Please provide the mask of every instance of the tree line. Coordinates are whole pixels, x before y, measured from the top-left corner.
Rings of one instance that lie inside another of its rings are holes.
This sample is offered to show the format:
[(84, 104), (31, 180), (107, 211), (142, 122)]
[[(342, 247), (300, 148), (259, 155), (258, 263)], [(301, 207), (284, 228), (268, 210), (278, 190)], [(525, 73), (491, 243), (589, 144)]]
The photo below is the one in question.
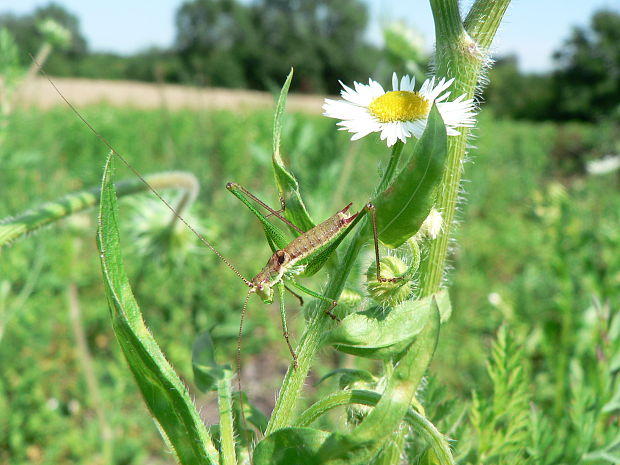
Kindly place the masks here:
[[(22, 61), (27, 67), (30, 59), (28, 53), (35, 53), (42, 40), (38, 24), (45, 19), (53, 19), (71, 32), (72, 38), (69, 46), (54, 53), (45, 65), (50, 75), (166, 82), (206, 86), (268, 90), (275, 89), (292, 65), (297, 70), (293, 90), (310, 93), (337, 93), (340, 87), (338, 82), (366, 81), (370, 76), (387, 83), (392, 70), (402, 73), (428, 69), (428, 57), (396, 30), (384, 30), (385, 45), (381, 48), (366, 41), (368, 11), (362, 0), (256, 0), (249, 2), (234, 0), (187, 0), (176, 11), (176, 36), (170, 47), (153, 47), (128, 56), (91, 51), (81, 31), (78, 18), (56, 3), (42, 7), (27, 15), (0, 14), (0, 26), (8, 29), (23, 52)], [(620, 13), (608, 10), (595, 12), (588, 27), (575, 27), (554, 56), (554, 69), (548, 73), (528, 74), (520, 71), (515, 57), (499, 58), (490, 72), (490, 83), (482, 97), (498, 116), (537, 120), (576, 120), (595, 121), (601, 118), (620, 120)]]

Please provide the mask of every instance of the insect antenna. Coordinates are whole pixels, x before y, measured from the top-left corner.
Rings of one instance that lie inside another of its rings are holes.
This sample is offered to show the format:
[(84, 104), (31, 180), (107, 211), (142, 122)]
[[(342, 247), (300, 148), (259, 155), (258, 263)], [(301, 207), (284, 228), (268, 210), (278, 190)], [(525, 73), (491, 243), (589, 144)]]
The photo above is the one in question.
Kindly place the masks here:
[[(118, 153), (105, 137), (98, 132), (82, 115), (72, 103), (62, 94), (58, 88), (46, 73), (41, 68), (40, 72), (48, 81), (54, 89), (66, 104), (91, 131), (96, 137), (102, 141), (115, 156), (119, 158), (126, 167), (168, 208), (177, 219), (181, 221), (184, 225), (198, 237), (202, 243), (218, 256), (220, 260), (238, 276), (248, 287), (253, 288), (252, 283), (243, 276), (215, 247), (202, 235), (183, 218), (177, 212), (163, 196), (147, 182), (144, 178), (122, 155)], [(32, 61), (38, 64), (31, 55)]]
[(250, 448), (250, 442), (248, 438), (248, 428), (244, 410), (244, 405), (241, 381), (241, 370), (242, 366), (241, 361), (241, 347), (243, 327), (245, 316), (247, 312), (247, 307), (250, 295), (255, 290), (251, 287), (247, 292), (240, 319), (239, 333), (237, 343), (236, 365), (237, 375), (237, 383), (239, 398), (241, 415), (246, 443), (247, 443)]

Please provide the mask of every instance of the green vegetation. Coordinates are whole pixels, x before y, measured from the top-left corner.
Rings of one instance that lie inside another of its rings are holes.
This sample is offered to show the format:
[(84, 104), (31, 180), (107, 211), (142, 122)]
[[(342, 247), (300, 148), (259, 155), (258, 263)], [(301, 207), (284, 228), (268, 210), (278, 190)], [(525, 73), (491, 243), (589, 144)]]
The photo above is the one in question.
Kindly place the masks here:
[[(15, 463), (141, 463), (177, 459), (179, 463), (238, 463), (273, 464), (398, 464), (507, 464), (620, 463), (620, 393), (619, 232), (618, 157), (599, 158), (619, 146), (611, 123), (597, 126), (519, 123), (498, 119), (492, 110), (480, 113), (475, 163), (466, 165), (470, 201), (462, 206), (465, 222), (457, 233), (459, 248), (449, 249), (468, 135), (467, 127), (449, 139), (438, 106), (429, 104), (425, 131), (416, 142), (394, 144), (388, 159), (384, 143), (371, 135), (353, 144), (325, 118), (283, 114), (292, 71), (280, 94), (273, 120), (270, 112), (171, 112), (90, 107), (83, 112), (104, 137), (96, 138), (70, 110), (17, 110), (10, 105), (24, 75), (37, 73), (17, 66), (15, 45), (6, 30), (0, 28), (2, 86), (1, 161), (0, 244), (0, 461)], [(452, 0), (431, 0), (437, 32), (436, 73), (457, 76), (452, 91), (471, 98), (486, 62), (486, 51), (509, 2), (477, 1), (462, 21)], [(226, 180), (236, 180), (273, 206), (287, 201), (282, 219), (295, 237), (353, 200), (359, 213), (339, 237), (302, 257), (307, 267), (288, 274), (276, 271), (289, 265), (285, 234), (278, 226), (276, 210), (265, 216), (235, 183), (226, 187), (251, 209), (250, 213), (222, 189)], [(46, 39), (38, 54), (43, 62), (54, 47), (67, 47), (73, 29), (57, 18), (36, 24)], [(146, 195), (133, 167), (124, 182), (114, 160), (126, 161), (101, 139), (109, 140), (157, 189), (180, 188), (182, 193)], [(374, 254), (385, 247), (367, 247), (374, 233), (386, 246), (403, 247), (380, 261), (391, 280), (373, 279)], [(194, 7), (215, 6), (238, 22), (249, 12), (233, 2), (195, 2)], [(270, 305), (272, 287), (278, 289), (282, 327), (273, 308), (250, 299), (254, 292)], [(285, 296), (284, 283), (314, 297), (299, 312), (300, 295)], [(405, 62), (417, 53), (393, 43), (391, 59)], [(268, 281), (238, 279), (255, 275), (273, 252)], [(95, 247), (93, 220), (80, 211), (100, 203)], [(188, 34), (203, 17), (187, 5)], [(232, 392), (234, 354), (240, 369), (239, 392)], [(446, 259), (455, 265), (447, 287), (442, 283)], [(369, 214), (376, 207), (377, 229), (369, 228)], [(193, 226), (169, 212), (173, 204)], [(189, 232), (200, 230), (206, 250)], [(237, 324), (242, 309), (248, 311), (244, 327)], [(286, 347), (287, 313), (292, 345)], [(271, 400), (287, 367), (275, 404)], [(193, 174), (161, 170), (182, 167)], [(598, 18), (599, 33), (610, 24)], [(427, 220), (443, 216), (440, 227)], [(276, 25), (289, 16), (271, 16)], [(294, 273), (309, 289), (294, 283)]]
[[(558, 126), (498, 121), (483, 112), (473, 160), (465, 169), (467, 197), (459, 216), (467, 219), (458, 230), (458, 246), (452, 257), (452, 317), (442, 333), (427, 387), (421, 396), (428, 417), (444, 432), (457, 440), (456, 451), (474, 462), (486, 456), (485, 463), (503, 463), (501, 457), (540, 457), (531, 463), (569, 463), (588, 453), (597, 455), (618, 436), (616, 399), (612, 375), (617, 369), (620, 261), (615, 253), (620, 245), (620, 205), (617, 175), (557, 177), (566, 161), (552, 157), (568, 129)], [(2, 334), (0, 345), (2, 460), (14, 463), (89, 463), (103, 450), (101, 428), (95, 409), (102, 406), (111, 429), (116, 463), (138, 463), (153, 455), (168, 460), (156, 430), (142, 402), (111, 331), (94, 247), (95, 212), (45, 229), (3, 251), (0, 263)], [(223, 187), (226, 180), (242, 182), (275, 205), (269, 160), (272, 116), (268, 111), (243, 114), (140, 111), (99, 106), (86, 109), (86, 116), (143, 173), (178, 168), (194, 172), (203, 186), (192, 212), (200, 227), (246, 275), (254, 275), (270, 254), (257, 221)], [(123, 248), (128, 272), (151, 330), (201, 406), (214, 405), (214, 395), (198, 393), (192, 384), (191, 347), (197, 335), (209, 328), (223, 359), (233, 359), (244, 286), (206, 250), (187, 256), (182, 266), (140, 257), (127, 239)], [(19, 111), (12, 118), (9, 137), (3, 148), (1, 217), (72, 191), (98, 184), (106, 150), (69, 111), (60, 108), (49, 112)], [(324, 118), (290, 114), (284, 127), (283, 152), (298, 177), (314, 218), (325, 218), (350, 200), (361, 206), (375, 174), (378, 153), (386, 150), (374, 139), (352, 144)], [(243, 349), (244, 387), (264, 412), (271, 406), (279, 371), (290, 361), (280, 333), (277, 309), (252, 302), (249, 311)], [(68, 302), (71, 285), (77, 288), (87, 342), (93, 357), (103, 405), (98, 407), (87, 387), (71, 327)], [(502, 325), (508, 333), (496, 342), (492, 372), (521, 370), (508, 385), (501, 375), (488, 376), (484, 367), (497, 329)], [(287, 302), (294, 338), (299, 337), (303, 322), (294, 298)], [(317, 366), (317, 378), (333, 369), (338, 357), (326, 350)], [(585, 138), (600, 138), (600, 128), (574, 125), (569, 130)], [(137, 225), (122, 205), (124, 237)], [(510, 430), (512, 419), (521, 422), (516, 439), (498, 433)], [(583, 438), (582, 423), (588, 421), (592, 438)], [(352, 170), (341, 176), (341, 168), (349, 163)], [(471, 391), (478, 393), (472, 409)], [(252, 366), (265, 367), (255, 375)]]

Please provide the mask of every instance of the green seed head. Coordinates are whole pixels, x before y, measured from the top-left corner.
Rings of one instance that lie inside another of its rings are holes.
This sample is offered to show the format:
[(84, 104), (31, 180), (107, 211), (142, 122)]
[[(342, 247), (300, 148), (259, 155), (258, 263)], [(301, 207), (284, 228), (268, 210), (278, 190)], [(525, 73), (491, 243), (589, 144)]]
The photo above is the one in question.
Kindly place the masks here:
[[(156, 261), (178, 266), (185, 261), (189, 255), (201, 253), (201, 249), (198, 245), (196, 236), (179, 221), (177, 221), (161, 203), (152, 199), (142, 199), (133, 199), (134, 214), (131, 220), (131, 238), (130, 242), (137, 253), (142, 256), (146, 256)], [(197, 219), (190, 212), (185, 212), (183, 217), (201, 234), (210, 238), (215, 233), (202, 227)], [(170, 201), (174, 204), (178, 203), (177, 199)]]
[[(366, 274), (367, 278), (367, 288), (369, 296), (377, 302), (392, 306), (396, 305), (404, 301), (410, 294), (412, 290), (410, 280), (404, 279), (394, 282), (378, 282), (376, 272), (376, 263), (371, 263)], [(401, 259), (393, 256), (386, 256), (380, 259), (382, 278), (397, 278), (407, 271), (408, 267)]]
[(48, 18), (39, 22), (37, 25), (39, 31), (44, 37), (45, 41), (56, 47), (63, 49), (67, 48), (71, 43), (72, 39), (72, 35), (70, 30), (66, 28), (56, 21), (50, 18)]

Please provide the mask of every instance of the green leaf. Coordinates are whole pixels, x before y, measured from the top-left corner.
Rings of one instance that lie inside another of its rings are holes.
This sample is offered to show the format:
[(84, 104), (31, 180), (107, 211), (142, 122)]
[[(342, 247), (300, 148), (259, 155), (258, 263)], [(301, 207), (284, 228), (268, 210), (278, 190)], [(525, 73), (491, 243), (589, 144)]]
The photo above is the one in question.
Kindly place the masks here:
[[(327, 396), (323, 397), (300, 415), (295, 423), (296, 427), (307, 427), (317, 419), (331, 410), (339, 407), (354, 404), (365, 405), (375, 407), (382, 397), (379, 393), (367, 390), (352, 389), (336, 392)], [(441, 433), (437, 429), (429, 420), (419, 413), (413, 407), (409, 407), (404, 419), (413, 429), (413, 430), (425, 440), (438, 458), (437, 463), (441, 465), (454, 465), (455, 463), (450, 450), (450, 446), (446, 437)]]
[[(292, 68), (282, 88), (277, 104), (274, 119), (273, 144), (273, 153), (272, 160), (276, 182), (281, 200), (284, 199), (286, 207), (284, 214), (291, 222), (306, 231), (315, 226), (307, 211), (299, 190), (299, 185), (295, 177), (286, 167), (282, 159), (280, 151), (280, 144), (282, 128), (282, 121), (288, 92), (293, 75)], [(292, 233), (296, 236), (300, 235), (298, 231), (291, 229)]]
[(439, 333), (440, 317), (436, 301), (432, 299), (423, 299), (430, 310), (426, 323), (416, 339), (395, 367), (383, 394), (375, 407), (359, 426), (349, 434), (335, 432), (330, 434), (309, 428), (301, 427), (280, 429), (269, 435), (259, 443), (255, 451), (254, 460), (255, 465), (282, 464), (360, 465), (369, 463), (370, 460), (400, 426), (409, 410), (415, 392), (433, 356)]
[(620, 435), (617, 435), (609, 444), (595, 451), (585, 454), (583, 458), (584, 462), (594, 462), (598, 463), (605, 462), (612, 464), (616, 464), (620, 463)]
[(609, 413), (616, 412), (620, 411), (620, 389), (616, 389), (615, 393), (614, 394), (610, 400), (602, 407), (602, 413)]
[(217, 384), (218, 380), (228, 379), (232, 379), (233, 375), (230, 365), (220, 365), (215, 362), (215, 351), (211, 337), (208, 332), (204, 332), (197, 337), (194, 343), (192, 351), (192, 363), (195, 385), (203, 392), (218, 390)]
[(428, 215), (435, 201), (436, 189), (440, 183), (445, 167), (445, 162), (447, 154), (447, 136), (444, 123), (437, 108), (433, 106), (429, 115), (427, 126), (422, 136), (416, 144), (412, 156), (387, 189), (378, 195), (373, 201), (376, 207), (378, 235), (382, 242), (388, 246), (394, 248), (399, 246), (416, 233)]
[(264, 433), (267, 427), (268, 421), (267, 416), (254, 405), (250, 401), (245, 393), (243, 393), (243, 409), (244, 415), (241, 415), (241, 402), (239, 402), (239, 393), (238, 391), (233, 394), (235, 414), (235, 429), (238, 431), (242, 431), (246, 429), (246, 434), (240, 434), (239, 439), (241, 443), (246, 444), (246, 438), (255, 438), (255, 433), (251, 428), (247, 428), (242, 419), (244, 417), (247, 423), (253, 425), (256, 429), (262, 433)]
[(115, 191), (112, 181), (112, 157), (109, 155), (105, 168), (102, 185), (99, 224), (97, 238), (105, 287), (114, 333), (146, 403), (166, 441), (172, 448), (180, 464), (218, 464), (218, 454), (184, 384), (179, 378), (167, 360), (143, 321), (142, 314), (132, 293), (122, 262), (118, 224), (118, 210)]
[(325, 343), (333, 345), (339, 351), (367, 358), (386, 360), (398, 358), (425, 326), (431, 313), (430, 296), (423, 299), (406, 301), (392, 308), (374, 307), (366, 311), (351, 314), (345, 317), (341, 323), (329, 332), (325, 339)]
[(446, 323), (449, 319), (452, 313), (452, 309), (451, 302), (449, 294), (448, 289), (441, 289), (436, 295), (436, 299), (440, 315), (441, 324)]
[(321, 456), (323, 463), (334, 464), (366, 464), (399, 427), (409, 408), (416, 390), (431, 360), (435, 350), (439, 333), (440, 317), (436, 301), (433, 297), (431, 300), (423, 299), (430, 310), (429, 315), (423, 328), (419, 335), (398, 363), (389, 379), (381, 399), (362, 423), (348, 435), (333, 434), (327, 439), (321, 449)]

